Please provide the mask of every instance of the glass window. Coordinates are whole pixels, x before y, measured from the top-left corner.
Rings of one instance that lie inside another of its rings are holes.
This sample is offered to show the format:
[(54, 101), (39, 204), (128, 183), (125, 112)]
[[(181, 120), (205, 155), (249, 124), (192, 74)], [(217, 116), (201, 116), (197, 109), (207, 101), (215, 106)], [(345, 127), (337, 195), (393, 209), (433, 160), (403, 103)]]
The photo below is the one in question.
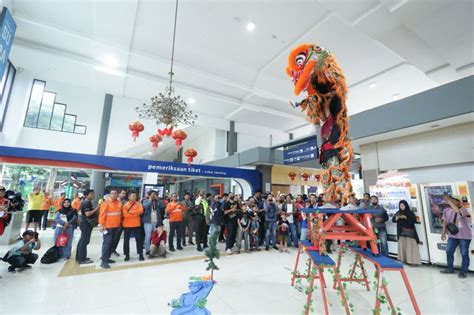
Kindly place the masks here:
[(45, 87), (45, 82), (36, 80), (33, 83), (28, 109), (24, 125), (28, 127), (32, 127), (36, 128), (39, 115), (40, 107), (43, 94)]
[(13, 65), (9, 62), (0, 86), (1, 90), (0, 103), (0, 133), (3, 129), (4, 121), (8, 107), (10, 95), (12, 89), (14, 78), (15, 78), (16, 70)]
[(85, 134), (86, 132), (86, 128), (88, 128), (84, 125), (75, 125), (74, 132), (74, 133), (81, 134)]
[(50, 127), (51, 120), (56, 93), (46, 92), (44, 92), (41, 104), (38, 122), (37, 126), (38, 128), (49, 129)]
[(50, 129), (53, 130), (62, 131), (63, 122), (66, 109), (66, 105), (65, 104), (55, 103), (51, 120)]
[(76, 115), (65, 114), (64, 117), (64, 119), (62, 131), (69, 132), (73, 133), (74, 131), (75, 124), (76, 120)]

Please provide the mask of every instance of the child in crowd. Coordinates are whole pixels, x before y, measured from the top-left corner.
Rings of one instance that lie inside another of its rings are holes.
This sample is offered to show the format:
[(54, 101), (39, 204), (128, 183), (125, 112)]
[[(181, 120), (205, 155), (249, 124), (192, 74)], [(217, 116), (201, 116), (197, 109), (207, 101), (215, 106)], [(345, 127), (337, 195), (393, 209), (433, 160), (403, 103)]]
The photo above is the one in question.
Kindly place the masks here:
[(289, 232), (288, 234), (290, 224), (288, 220), (287, 219), (287, 213), (285, 212), (281, 212), (281, 217), (278, 222), (279, 241), (280, 243), (279, 252), (284, 252), (282, 251), (289, 253), (289, 251), (287, 247), (288, 237)]
[(239, 219), (238, 218), (238, 223), (237, 246), (237, 254), (239, 254), (241, 249), (241, 246), (242, 238), (244, 239), (245, 253), (249, 253), (249, 240), (250, 218), (250, 212), (249, 212), (246, 204), (245, 203), (241, 205), (241, 210), (238, 215)]
[(150, 252), (149, 258), (156, 257), (161, 257), (166, 258), (166, 244), (167, 234), (165, 230), (164, 229), (163, 224), (164, 223), (160, 222), (156, 224), (156, 229), (153, 231), (151, 239)]
[(260, 250), (259, 247), (259, 228), (260, 226), (258, 214), (258, 210), (257, 206), (254, 206), (252, 210), (253, 210), (251, 217), (250, 226), (250, 250)]

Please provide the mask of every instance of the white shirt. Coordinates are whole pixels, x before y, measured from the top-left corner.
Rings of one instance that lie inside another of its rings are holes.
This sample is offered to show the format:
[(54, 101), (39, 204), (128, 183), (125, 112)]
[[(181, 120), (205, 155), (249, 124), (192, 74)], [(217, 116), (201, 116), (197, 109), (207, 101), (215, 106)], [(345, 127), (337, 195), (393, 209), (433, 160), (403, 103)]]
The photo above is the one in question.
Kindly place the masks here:
[(287, 208), (286, 212), (288, 213), (287, 218), (288, 222), (290, 223), (294, 223), (293, 212), (293, 204), (286, 204), (286, 208)]

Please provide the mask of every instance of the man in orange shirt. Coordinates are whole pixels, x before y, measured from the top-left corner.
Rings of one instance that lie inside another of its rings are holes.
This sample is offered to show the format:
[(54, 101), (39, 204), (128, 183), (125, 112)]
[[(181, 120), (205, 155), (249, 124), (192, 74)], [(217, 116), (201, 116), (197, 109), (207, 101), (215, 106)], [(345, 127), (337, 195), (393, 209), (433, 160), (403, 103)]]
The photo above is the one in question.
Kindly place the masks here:
[(114, 263), (116, 262), (110, 259), (112, 248), (113, 240), (117, 238), (120, 229), (122, 217), (122, 205), (118, 199), (118, 195), (117, 190), (111, 190), (108, 201), (103, 202), (100, 208), (99, 221), (100, 228), (99, 228), (103, 235), (102, 252), (101, 261), (102, 259), (101, 267), (106, 269), (110, 268), (110, 263)]
[(182, 250), (183, 249), (181, 245), (182, 233), (183, 215), (186, 210), (186, 206), (182, 203), (178, 203), (177, 198), (177, 194), (173, 193), (169, 202), (166, 207), (166, 211), (169, 215), (170, 228), (169, 241), (168, 239), (169, 247), (170, 251), (175, 251), (173, 244), (173, 239), (176, 232), (177, 238), (177, 250)]
[(132, 191), (129, 195), (129, 199), (127, 203), (122, 207), (123, 223), (122, 224), (124, 232), (124, 243), (123, 250), (124, 248), (125, 262), (130, 260), (129, 254), (130, 250), (129, 248), (130, 238), (132, 232), (135, 237), (137, 252), (140, 261), (144, 261), (143, 252), (143, 235), (141, 225), (141, 217), (140, 217), (144, 210), (142, 205), (137, 199), (137, 193)]
[(76, 193), (74, 194), (74, 198), (72, 202), (71, 207), (77, 211), (78, 212), (79, 212), (81, 203), (81, 198), (80, 200), (79, 195), (80, 194)]
[(50, 194), (46, 191), (44, 191), (44, 194), (43, 199), (41, 205), (42, 217), (41, 226), (43, 230), (46, 230), (48, 222), (48, 218), (49, 212), (53, 204), (53, 202)]
[(60, 196), (61, 197), (56, 198), (54, 202), (55, 212), (59, 211), (62, 207), (62, 202), (64, 201), (65, 197), (65, 193), (61, 193)]

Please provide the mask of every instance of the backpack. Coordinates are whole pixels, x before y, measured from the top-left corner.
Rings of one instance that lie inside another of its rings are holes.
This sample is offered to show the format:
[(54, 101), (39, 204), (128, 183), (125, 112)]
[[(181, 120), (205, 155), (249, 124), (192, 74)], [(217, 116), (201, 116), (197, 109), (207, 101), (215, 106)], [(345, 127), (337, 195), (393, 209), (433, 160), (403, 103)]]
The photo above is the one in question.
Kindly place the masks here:
[(53, 246), (47, 250), (41, 259), (41, 263), (44, 264), (51, 264), (57, 262), (59, 258), (59, 249), (57, 246)]

